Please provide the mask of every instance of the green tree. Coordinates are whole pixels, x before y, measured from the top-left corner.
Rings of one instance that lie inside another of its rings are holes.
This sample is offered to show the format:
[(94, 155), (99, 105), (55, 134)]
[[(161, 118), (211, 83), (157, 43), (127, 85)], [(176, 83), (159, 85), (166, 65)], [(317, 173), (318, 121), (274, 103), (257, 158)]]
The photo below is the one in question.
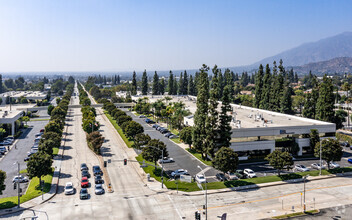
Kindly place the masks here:
[(40, 152), (44, 154), (49, 154), (47, 155), (53, 156), (53, 149), (56, 145), (56, 144), (53, 140), (49, 139), (47, 140), (45, 140), (39, 144), (39, 148), (38, 146), (39, 152)]
[(21, 120), (26, 122), (26, 124), (27, 126), (27, 122), (30, 120), (28, 116), (24, 116), (21, 118), (23, 119)]
[(198, 86), (197, 91), (198, 89), (197, 100), (197, 109), (194, 116), (194, 127), (192, 135), (193, 147), (194, 145), (195, 150), (201, 153), (203, 159), (205, 159), (206, 150), (207, 150), (205, 146), (206, 132), (206, 128), (205, 123), (208, 113), (209, 86), (208, 75), (207, 71), (209, 70), (209, 67), (204, 64), (200, 70), (200, 72)]
[(131, 117), (127, 115), (123, 115), (119, 117), (116, 119), (116, 120), (119, 125), (120, 125), (125, 122), (130, 121), (132, 121), (132, 117)]
[(159, 82), (159, 91), (160, 95), (164, 95), (165, 91), (165, 82), (164, 78), (161, 78)]
[[(3, 90), (3, 88), (2, 76), (0, 73), (0, 93), (1, 93), (5, 92)], [(0, 186), (0, 193), (2, 191)]]
[(49, 174), (52, 173), (52, 169), (51, 167), (52, 163), (52, 159), (50, 155), (38, 152), (32, 155), (27, 163), (27, 171), (29, 178), (37, 177), (41, 182), (41, 177)]
[(156, 71), (155, 72), (153, 79), (152, 94), (153, 95), (159, 95), (160, 93), (159, 77)]
[(275, 150), (266, 157), (265, 159), (268, 160), (270, 165), (278, 171), (278, 175), (280, 176), (280, 171), (284, 169), (285, 169), (289, 170), (293, 165), (294, 164), (293, 159), (289, 152), (283, 152), (279, 150)]
[(189, 78), (188, 89), (188, 95), (190, 95), (194, 96), (195, 94), (195, 87), (193, 79), (193, 77), (191, 74)]
[(220, 118), (219, 123), (220, 136), (220, 140), (221, 146), (228, 147), (230, 146), (231, 135), (232, 133), (231, 131), (232, 129), (230, 124), (232, 119), (232, 115), (227, 114), (232, 111), (232, 108), (230, 104), (230, 93), (231, 95), (230, 89), (232, 89), (228, 86), (225, 86), (223, 93), (221, 111), (219, 118)]
[(136, 77), (136, 73), (134, 70), (133, 75), (132, 82), (131, 95), (136, 95), (137, 93), (137, 82)]
[(142, 77), (142, 83), (141, 88), (142, 86), (142, 93), (143, 95), (147, 95), (148, 91), (148, 79), (146, 70), (144, 70)]
[(259, 108), (260, 106), (260, 102), (262, 99), (263, 81), (263, 79), (264, 73), (262, 64), (260, 64), (259, 69), (255, 76), (255, 93), (254, 106), (255, 108)]
[(182, 88), (183, 94), (188, 94), (188, 76), (186, 70), (184, 71), (183, 80), (183, 90)]
[(149, 135), (148, 134), (140, 133), (136, 135), (134, 140), (134, 144), (131, 146), (136, 149), (141, 149), (141, 147), (147, 145), (148, 143), (151, 139)]
[(346, 122), (347, 112), (341, 109), (340, 109), (336, 111), (335, 112), (335, 117), (333, 122), (336, 124), (336, 129), (340, 129), (343, 128), (343, 123)]
[(310, 135), (310, 152), (313, 153), (315, 148), (316, 144), (320, 142), (320, 139), (319, 134), (317, 129), (311, 129), (310, 132), (309, 137)]
[(222, 147), (217, 151), (213, 160), (212, 163), (214, 167), (215, 168), (223, 172), (223, 173), (230, 172), (235, 172), (238, 165), (238, 155), (230, 148), (226, 147)]
[(292, 98), (291, 96), (293, 92), (291, 87), (287, 83), (284, 89), (283, 96), (281, 97), (280, 108), (280, 112), (282, 113), (289, 114), (293, 114), (292, 105)]
[(41, 137), (40, 143), (42, 143), (47, 140), (50, 140), (54, 141), (54, 145), (53, 147), (59, 148), (61, 144), (61, 136), (58, 135), (60, 134), (53, 132), (45, 132)]
[(334, 107), (334, 97), (332, 80), (325, 75), (324, 74), (323, 80), (319, 88), (319, 97), (317, 101), (316, 118), (316, 119), (329, 122), (334, 122), (334, 114), (335, 116)]
[[(321, 153), (322, 159), (326, 161), (328, 165), (328, 169), (330, 169), (330, 162), (333, 161), (340, 161), (342, 157), (343, 153), (343, 149), (342, 148), (337, 140), (330, 138), (328, 138), (321, 141), (322, 146), (321, 147)], [(320, 143), (318, 142), (315, 147), (315, 155), (316, 157), (320, 157)]]
[(186, 144), (188, 144), (190, 149), (191, 149), (192, 141), (192, 137), (193, 127), (184, 127), (180, 132), (180, 139)]
[(175, 95), (173, 94), (174, 88), (174, 79), (172, 71), (169, 72), (168, 87), (168, 95)]
[(263, 79), (263, 87), (262, 92), (261, 99), (259, 103), (259, 108), (268, 110), (270, 106), (271, 88), (271, 73), (270, 69), (269, 64), (267, 64), (265, 69), (265, 73)]
[(145, 132), (144, 131), (143, 126), (138, 123), (134, 121), (129, 121), (125, 129), (125, 133), (128, 138), (134, 139), (137, 134)]
[(183, 77), (183, 72), (181, 72), (180, 75), (179, 84), (178, 89), (178, 93), (179, 95), (183, 95), (185, 93), (183, 89), (184, 89), (184, 86), (183, 82), (184, 84)]
[(2, 191), (5, 190), (6, 187), (5, 182), (6, 176), (6, 172), (5, 172), (1, 170), (0, 171), (0, 195), (2, 195)]
[[(154, 162), (155, 165), (156, 166), (158, 160), (161, 158), (162, 154), (163, 151), (163, 157), (168, 157), (168, 152), (165, 144), (161, 141), (156, 139), (153, 139), (148, 142), (147, 146), (143, 148), (142, 152), (142, 156), (144, 159), (149, 161)], [(155, 166), (155, 169), (157, 168)]]
[(5, 129), (1, 127), (0, 130), (0, 140), (3, 140), (4, 136), (4, 135), (6, 132), (6, 130)]
[(104, 138), (99, 131), (94, 131), (87, 135), (87, 140), (90, 147), (96, 154), (100, 154), (100, 150), (104, 142)]
[(49, 116), (50, 115), (51, 115), (52, 110), (55, 108), (53, 105), (49, 105), (48, 108), (47, 112)]
[(48, 132), (54, 132), (58, 134), (60, 136), (62, 135), (62, 131), (60, 126), (61, 125), (52, 121), (50, 121), (45, 127), (45, 133)]

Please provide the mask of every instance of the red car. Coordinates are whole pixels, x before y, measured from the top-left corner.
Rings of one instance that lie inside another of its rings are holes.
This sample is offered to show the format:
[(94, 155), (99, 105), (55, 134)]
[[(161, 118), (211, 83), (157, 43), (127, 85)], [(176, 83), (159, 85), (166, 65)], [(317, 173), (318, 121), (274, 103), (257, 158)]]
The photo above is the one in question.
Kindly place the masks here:
[(44, 133), (44, 129), (42, 129), (41, 128), (40, 133)]
[(81, 187), (84, 188), (85, 188), (89, 186), (89, 182), (87, 177), (83, 177), (81, 181)]

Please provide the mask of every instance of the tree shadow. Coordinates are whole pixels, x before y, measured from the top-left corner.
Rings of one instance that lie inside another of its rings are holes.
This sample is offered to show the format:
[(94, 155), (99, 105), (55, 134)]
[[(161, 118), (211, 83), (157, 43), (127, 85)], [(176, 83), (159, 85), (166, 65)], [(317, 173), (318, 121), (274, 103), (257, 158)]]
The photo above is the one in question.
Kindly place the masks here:
[(60, 179), (70, 178), (73, 176), (71, 174), (67, 173), (62, 173), (61, 171), (60, 175)]
[(63, 141), (68, 142), (72, 141), (72, 139), (67, 138), (65, 138), (61, 140), (65, 140)]
[(62, 160), (60, 161), (72, 159), (72, 156), (66, 155), (64, 155), (60, 157), (59, 156), (58, 160)]
[(69, 150), (73, 148), (70, 146), (65, 146), (64, 145), (63, 150)]
[(29, 133), (33, 128), (31, 127), (27, 127), (29, 128), (24, 129), (23, 133), (16, 139), (25, 139)]
[(11, 208), (17, 205), (18, 204), (11, 201), (7, 201), (5, 202), (0, 203), (0, 209)]

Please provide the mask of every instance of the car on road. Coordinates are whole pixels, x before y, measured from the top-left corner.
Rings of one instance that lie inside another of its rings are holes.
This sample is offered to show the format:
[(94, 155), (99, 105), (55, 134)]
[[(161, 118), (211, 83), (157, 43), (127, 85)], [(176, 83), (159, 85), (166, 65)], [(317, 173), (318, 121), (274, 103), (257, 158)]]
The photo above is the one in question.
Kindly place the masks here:
[(80, 191), (80, 197), (81, 201), (83, 199), (88, 199), (89, 198), (89, 194), (87, 189), (86, 188), (82, 188)]
[(300, 164), (296, 164), (294, 168), (294, 170), (295, 170), (299, 172), (305, 172), (311, 170), (309, 168), (305, 167), (305, 166)]
[(348, 161), (350, 163), (352, 163), (352, 158), (348, 158), (347, 162)]
[(227, 181), (227, 180), (226, 176), (222, 173), (217, 173), (216, 175), (216, 179), (218, 179), (220, 181)]
[(225, 172), (225, 177), (229, 180), (238, 180), (239, 178), (237, 174), (238, 173), (232, 172), (227, 172), (226, 174)]
[(195, 181), (199, 183), (206, 183), (206, 180), (203, 174), (197, 174), (195, 177)]
[(86, 177), (89, 178), (91, 177), (89, 172), (87, 171), (89, 170), (83, 170), (82, 173), (82, 177)]
[(65, 188), (65, 195), (70, 195), (74, 194), (75, 189), (74, 188), (72, 182), (67, 182)]
[(83, 177), (81, 180), (81, 187), (84, 188), (89, 187), (89, 182), (87, 177)]
[(244, 174), (249, 178), (253, 178), (257, 177), (254, 171), (250, 169), (244, 169)]
[(145, 115), (141, 115), (137, 118), (146, 118), (146, 116)]
[(159, 163), (169, 163), (174, 162), (174, 159), (170, 157), (164, 157), (163, 159), (159, 159)]
[(338, 163), (331, 161), (329, 164), (329, 165), (331, 169), (340, 168), (340, 165)]
[(157, 124), (153, 124), (152, 127), (153, 128), (157, 129), (157, 128), (161, 126)]
[(171, 177), (176, 177), (182, 175), (188, 174), (188, 171), (183, 169), (179, 169), (177, 170), (176, 170), (171, 173)]
[(22, 183), (30, 181), (28, 179), (28, 178), (21, 175), (17, 176), (15, 176), (12, 181), (13, 183), (17, 182), (15, 183), (19, 182)]
[(89, 169), (87, 165), (85, 164), (87, 163), (82, 163), (81, 165), (81, 169), (80, 167), (81, 171), (86, 170), (88, 170)]
[(321, 167), (319, 163), (314, 163), (310, 165), (312, 166), (311, 167), (314, 169), (319, 169), (317, 170), (321, 169), (325, 169), (325, 167), (323, 164)]
[(168, 138), (172, 135), (174, 135), (170, 132), (168, 132), (165, 134), (163, 135)]
[(100, 170), (100, 166), (96, 166), (98, 165), (94, 166), (93, 167), (93, 172), (94, 176), (99, 175), (103, 175), (103, 173), (101, 169)]
[(96, 175), (95, 178), (95, 184), (102, 184), (103, 183), (103, 179), (102, 176), (98, 175)]
[(95, 194), (97, 195), (101, 195), (105, 193), (105, 191), (102, 185), (103, 184), (96, 184), (95, 187)]

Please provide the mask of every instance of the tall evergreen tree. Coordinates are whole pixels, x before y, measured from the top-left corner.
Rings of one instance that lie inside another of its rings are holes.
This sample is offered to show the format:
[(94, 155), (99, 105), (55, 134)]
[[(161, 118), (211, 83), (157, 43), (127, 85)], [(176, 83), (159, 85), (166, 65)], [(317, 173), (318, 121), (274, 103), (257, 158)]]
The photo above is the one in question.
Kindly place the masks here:
[(173, 83), (174, 81), (173, 90), (173, 95), (178, 95), (178, 84), (177, 79), (175, 76)]
[(2, 76), (0, 73), (0, 93), (4, 92), (3, 91), (3, 85), (2, 80)]
[(335, 113), (334, 112), (334, 97), (332, 80), (325, 75), (324, 75), (322, 83), (320, 84), (319, 91), (319, 97), (317, 102), (316, 115), (316, 119), (329, 122), (333, 122)]
[(194, 80), (194, 95), (197, 96), (198, 92), (199, 77), (200, 73), (198, 71), (195, 73)]
[(182, 94), (187, 95), (188, 93), (188, 76), (186, 70), (184, 71), (183, 80), (183, 91), (184, 93)]
[(298, 83), (299, 79), (297, 73), (295, 73), (294, 78), (294, 82), (297, 83)]
[(294, 83), (294, 74), (293, 69), (292, 67), (289, 71), (288, 76), (288, 80), (290, 83)]
[(144, 70), (142, 77), (142, 83), (141, 85), (142, 89), (142, 93), (143, 95), (147, 95), (148, 91), (148, 79), (146, 70)]
[(287, 114), (291, 114), (293, 113), (292, 106), (292, 97), (291, 97), (293, 92), (291, 87), (288, 84), (288, 80), (285, 85), (284, 92), (283, 91), (283, 96), (281, 97), (280, 108), (280, 112), (283, 113)]
[(182, 71), (180, 74), (179, 84), (178, 89), (178, 94), (180, 95), (184, 95), (184, 89), (183, 91), (184, 86), (183, 73)]
[(273, 62), (272, 75), (271, 79), (272, 78), (271, 93), (270, 99), (269, 110), (276, 111), (277, 111), (277, 97), (274, 96), (275, 93), (276, 95), (277, 83), (277, 68), (276, 61)]
[(172, 71), (170, 70), (169, 74), (168, 85), (168, 95), (173, 95), (174, 87), (174, 79)]
[(192, 134), (192, 138), (194, 149), (201, 153), (203, 159), (205, 158), (206, 154), (205, 142), (207, 131), (206, 133), (206, 128), (205, 123), (208, 113), (209, 86), (208, 75), (207, 71), (209, 70), (209, 66), (208, 68), (204, 63), (201, 69), (200, 68), (200, 73), (198, 77), (198, 84), (197, 105), (197, 109), (194, 116), (194, 128)]
[(160, 93), (159, 77), (156, 71), (155, 72), (153, 79), (152, 94), (153, 95), (159, 95)]
[(119, 85), (121, 83), (120, 80), (120, 75), (117, 75), (117, 84)]
[(223, 94), (221, 101), (222, 101), (221, 112), (219, 118), (220, 118), (219, 122), (220, 140), (221, 146), (228, 147), (230, 146), (231, 135), (232, 133), (231, 131), (232, 129), (230, 125), (232, 119), (232, 115), (227, 114), (232, 111), (232, 108), (230, 104), (231, 97), (231, 88), (228, 84), (224, 89)]
[(219, 114), (217, 110), (218, 106), (218, 101), (220, 97), (219, 95), (220, 93), (219, 89), (218, 74), (219, 70), (216, 65), (215, 65), (213, 69), (212, 70), (213, 74), (212, 81), (212, 86), (210, 92), (210, 96), (209, 103), (208, 112), (205, 125), (206, 127), (206, 137), (205, 144), (207, 151), (208, 154), (211, 155), (211, 158), (214, 158), (216, 151), (218, 140), (217, 141), (218, 135), (218, 114)]
[(269, 64), (267, 64), (265, 69), (265, 73), (263, 79), (263, 85), (262, 96), (260, 101), (259, 108), (268, 110), (270, 105), (271, 89), (271, 73), (270, 69)]
[(255, 108), (259, 108), (260, 106), (260, 102), (262, 99), (263, 81), (263, 79), (264, 73), (262, 64), (260, 64), (258, 72), (256, 73), (255, 80), (255, 97), (254, 102), (253, 104)]
[(188, 95), (190, 95), (194, 96), (195, 94), (195, 87), (193, 79), (193, 77), (191, 74), (189, 78), (188, 91)]
[(159, 91), (161, 95), (164, 95), (165, 91), (165, 82), (164, 78), (161, 78), (159, 84)]
[(137, 93), (137, 82), (136, 77), (136, 73), (134, 70), (133, 74), (132, 85), (131, 91), (131, 95), (136, 95)]
[(231, 98), (230, 101), (232, 101), (234, 94), (234, 83), (233, 72), (230, 71), (230, 69), (226, 69), (224, 75), (224, 82), (225, 86), (230, 86), (231, 91), (230, 98)]
[(221, 69), (219, 69), (218, 80), (219, 84), (220, 94), (219, 94), (221, 98), (223, 96), (223, 92), (225, 84), (224, 83), (224, 79)]

